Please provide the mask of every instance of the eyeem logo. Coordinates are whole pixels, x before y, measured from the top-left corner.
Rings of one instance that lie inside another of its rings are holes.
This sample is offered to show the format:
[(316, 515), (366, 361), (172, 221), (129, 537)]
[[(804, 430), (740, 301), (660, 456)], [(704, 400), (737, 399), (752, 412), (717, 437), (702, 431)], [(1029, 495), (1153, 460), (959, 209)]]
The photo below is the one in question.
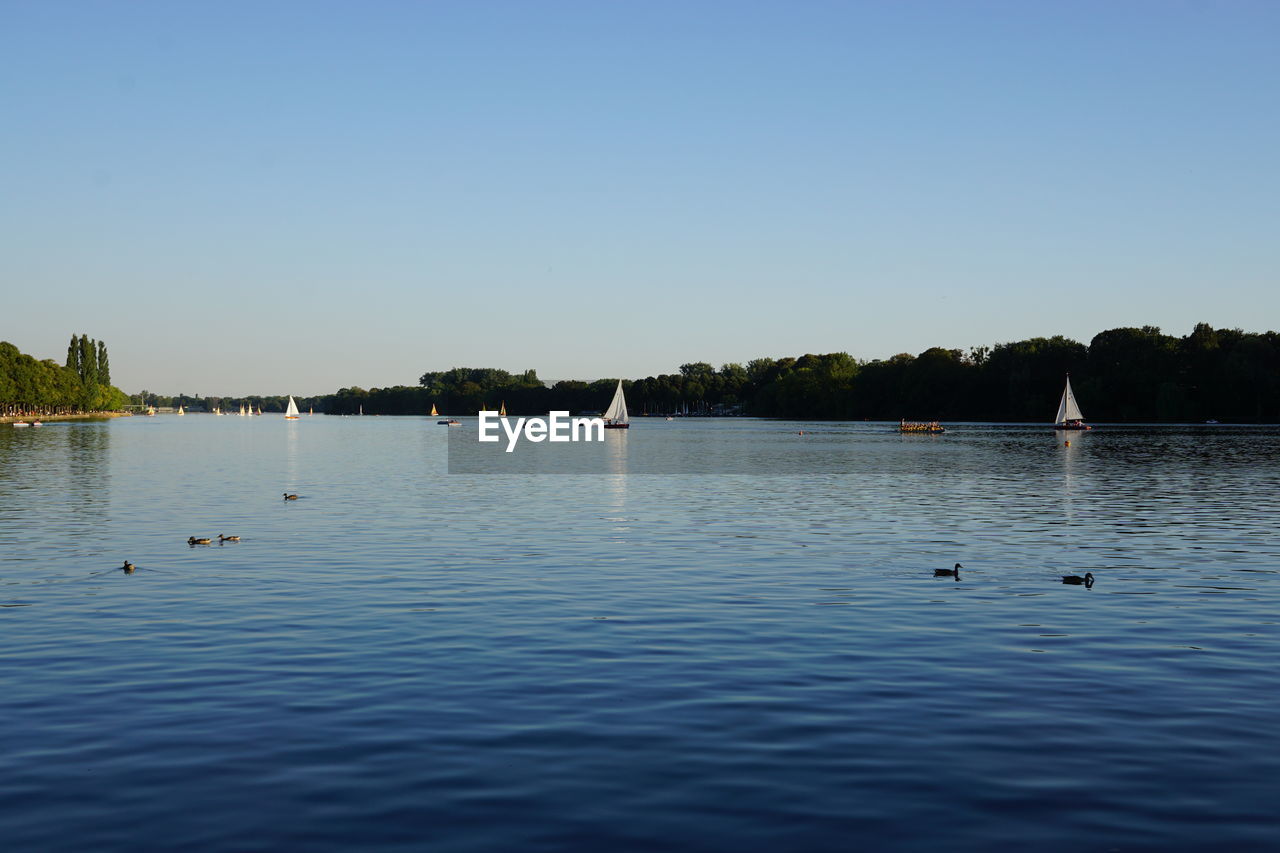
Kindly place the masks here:
[(548, 418), (516, 418), (514, 428), (509, 418), (501, 417), (497, 412), (480, 411), (478, 426), (478, 441), (488, 443), (500, 442), (499, 425), (506, 434), (508, 443), (505, 452), (512, 452), (521, 437), (531, 442), (538, 443), (546, 440), (554, 442), (604, 441), (604, 420), (598, 417), (588, 418), (570, 418), (569, 411), (550, 411)]

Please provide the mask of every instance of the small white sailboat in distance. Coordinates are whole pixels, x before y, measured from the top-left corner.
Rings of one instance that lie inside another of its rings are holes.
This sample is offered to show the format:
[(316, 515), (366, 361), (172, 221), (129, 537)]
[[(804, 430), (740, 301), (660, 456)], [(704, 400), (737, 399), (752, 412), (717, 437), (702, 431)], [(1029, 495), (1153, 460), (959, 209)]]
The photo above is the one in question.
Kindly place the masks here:
[(608, 408), (603, 415), (605, 421), (604, 429), (629, 429), (629, 418), (621, 379), (619, 379), (615, 394)]
[(176, 413), (179, 417), (185, 415), (184, 407), (180, 404), (179, 406)]
[(1067, 430), (1088, 430), (1093, 428), (1083, 422), (1083, 416), (1074, 396), (1068, 374), (1063, 394), (1055, 418), (1054, 429)]
[(297, 420), (299, 417), (299, 412), (294, 398), (290, 395), (288, 399), (288, 403), (285, 415), (285, 420)]

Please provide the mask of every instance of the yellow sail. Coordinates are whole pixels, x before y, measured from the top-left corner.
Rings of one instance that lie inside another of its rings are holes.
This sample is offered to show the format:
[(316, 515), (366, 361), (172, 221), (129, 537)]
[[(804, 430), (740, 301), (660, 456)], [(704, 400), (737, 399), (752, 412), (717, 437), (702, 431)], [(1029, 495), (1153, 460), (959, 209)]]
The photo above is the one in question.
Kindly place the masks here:
[(498, 414), (502, 417), (507, 417), (507, 412), (505, 406), (505, 401), (502, 401), (501, 406)]
[(434, 403), (433, 404), (430, 413), (431, 416), (437, 416), (438, 412), (436, 407)]

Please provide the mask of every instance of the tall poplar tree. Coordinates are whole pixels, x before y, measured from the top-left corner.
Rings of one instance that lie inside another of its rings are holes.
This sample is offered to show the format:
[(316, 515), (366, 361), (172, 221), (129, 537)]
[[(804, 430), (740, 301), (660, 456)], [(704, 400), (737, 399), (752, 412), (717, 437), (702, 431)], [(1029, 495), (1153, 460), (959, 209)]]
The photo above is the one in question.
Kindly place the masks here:
[(68, 345), (66, 367), (75, 372), (78, 377), (82, 376), (82, 369), (80, 363), (80, 344), (78, 335), (73, 334)]
[(97, 376), (99, 384), (106, 386), (111, 386), (109, 362), (106, 345), (103, 341), (97, 341)]
[(97, 383), (97, 352), (93, 340), (86, 334), (80, 335), (79, 346), (80, 374), (82, 381), (89, 385)]

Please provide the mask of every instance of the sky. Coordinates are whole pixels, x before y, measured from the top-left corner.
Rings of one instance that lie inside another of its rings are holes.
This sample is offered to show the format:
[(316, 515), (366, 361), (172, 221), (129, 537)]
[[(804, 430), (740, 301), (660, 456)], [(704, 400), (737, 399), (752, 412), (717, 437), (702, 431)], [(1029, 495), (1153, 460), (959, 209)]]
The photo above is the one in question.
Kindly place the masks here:
[(1262, 332), (1280, 326), (1280, 3), (1224, 0), (741, 2), (683, 0), (463, 2), (33, 2), (0, 0), (0, 338), (37, 357), (62, 360), (70, 335), (83, 332), (108, 344), (114, 383), (127, 392), (306, 395), (414, 383), (423, 372), (459, 366), (535, 369), (542, 378), (639, 377), (677, 371), (680, 364), (845, 351), (863, 360), (1060, 334), (1085, 342), (1109, 327), (1152, 325), (1182, 336), (1198, 322)]

